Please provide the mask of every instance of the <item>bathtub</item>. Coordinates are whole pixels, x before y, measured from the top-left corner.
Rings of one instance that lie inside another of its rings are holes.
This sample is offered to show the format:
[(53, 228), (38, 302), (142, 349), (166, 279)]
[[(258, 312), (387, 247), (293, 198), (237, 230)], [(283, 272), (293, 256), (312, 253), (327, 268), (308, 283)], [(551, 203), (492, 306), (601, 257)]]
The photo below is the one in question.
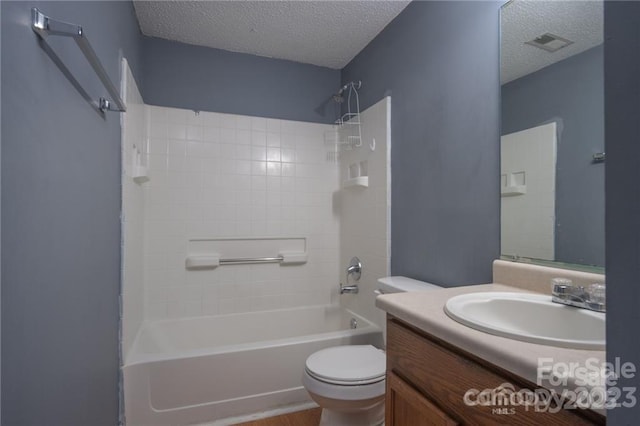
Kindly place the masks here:
[[(336, 306), (313, 306), (292, 309), (153, 322), (144, 324), (137, 337), (123, 367), (125, 419), (127, 425), (179, 425), (203, 423), (234, 424), (234, 420), (257, 413), (297, 406), (311, 401), (301, 383), (302, 374), (306, 357), (320, 349), (337, 345), (364, 344), (382, 345), (382, 333), (379, 327), (352, 312)], [(352, 328), (353, 320), (357, 321), (357, 328)]]

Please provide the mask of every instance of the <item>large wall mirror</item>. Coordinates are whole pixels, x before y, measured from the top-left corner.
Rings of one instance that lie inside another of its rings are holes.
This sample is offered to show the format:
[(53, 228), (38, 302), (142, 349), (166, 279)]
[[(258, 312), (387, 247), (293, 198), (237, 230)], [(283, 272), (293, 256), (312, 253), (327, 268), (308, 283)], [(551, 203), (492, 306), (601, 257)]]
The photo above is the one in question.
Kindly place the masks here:
[(568, 266), (577, 265), (604, 268), (604, 166), (604, 101), (603, 4), (598, 1), (548, 1), (514, 0), (503, 5), (501, 12), (501, 97), (502, 103), (501, 172), (501, 251), (504, 258), (546, 263), (553, 262)]

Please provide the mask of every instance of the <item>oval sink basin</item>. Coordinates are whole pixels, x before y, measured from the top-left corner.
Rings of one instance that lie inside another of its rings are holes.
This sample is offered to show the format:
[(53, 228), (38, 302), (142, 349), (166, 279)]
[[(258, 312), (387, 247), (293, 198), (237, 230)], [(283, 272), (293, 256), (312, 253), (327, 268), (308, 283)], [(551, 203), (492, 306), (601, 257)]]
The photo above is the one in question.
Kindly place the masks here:
[(606, 342), (605, 337), (605, 314), (551, 302), (551, 296), (524, 293), (496, 292), (482, 292), (461, 295), (450, 298), (446, 303), (444, 310), (447, 315), (456, 321), (472, 328), (492, 334), (517, 340), (534, 343), (576, 349), (604, 350)]

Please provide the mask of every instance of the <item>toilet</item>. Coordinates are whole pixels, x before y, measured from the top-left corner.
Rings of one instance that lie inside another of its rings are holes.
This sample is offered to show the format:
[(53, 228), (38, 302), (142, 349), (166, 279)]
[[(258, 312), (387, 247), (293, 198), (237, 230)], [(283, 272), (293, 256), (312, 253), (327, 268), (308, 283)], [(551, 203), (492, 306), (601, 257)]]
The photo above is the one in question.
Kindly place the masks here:
[[(303, 385), (311, 397), (322, 409), (320, 426), (369, 426), (380, 425), (384, 423), (386, 356), (384, 351), (371, 345), (344, 345), (319, 350), (307, 358), (303, 375)], [(379, 278), (377, 292), (381, 294), (414, 291), (427, 291), (441, 288), (436, 285), (400, 276)]]

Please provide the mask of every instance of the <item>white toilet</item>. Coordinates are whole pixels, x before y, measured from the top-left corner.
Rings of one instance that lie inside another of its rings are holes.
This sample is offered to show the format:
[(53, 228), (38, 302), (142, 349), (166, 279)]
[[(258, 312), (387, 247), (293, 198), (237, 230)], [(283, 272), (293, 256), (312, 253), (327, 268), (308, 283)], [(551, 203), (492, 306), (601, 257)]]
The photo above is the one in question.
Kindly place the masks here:
[[(303, 384), (313, 400), (322, 408), (320, 426), (371, 426), (384, 424), (384, 410), (386, 359), (385, 352), (370, 345), (347, 345), (321, 349), (307, 358), (303, 378)], [(435, 285), (405, 277), (396, 276), (378, 279), (378, 292), (383, 293), (392, 293), (412, 291), (426, 291), (441, 288)]]

